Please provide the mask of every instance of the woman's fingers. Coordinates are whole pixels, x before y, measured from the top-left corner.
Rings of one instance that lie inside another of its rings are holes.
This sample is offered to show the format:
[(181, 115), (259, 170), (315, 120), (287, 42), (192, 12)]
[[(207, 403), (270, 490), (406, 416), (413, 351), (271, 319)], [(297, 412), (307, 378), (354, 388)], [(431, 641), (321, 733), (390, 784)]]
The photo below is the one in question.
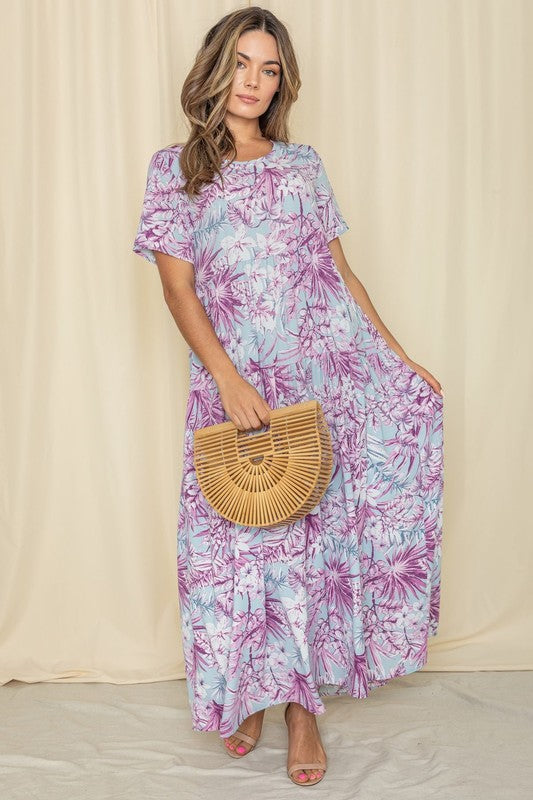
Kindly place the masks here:
[(269, 423), (271, 409), (266, 401), (252, 384), (239, 376), (219, 389), (223, 408), (230, 419), (239, 430), (259, 429)]
[(405, 362), (426, 381), (436, 393), (440, 394), (444, 397), (444, 393), (440, 383), (427, 369), (413, 361), (412, 359), (409, 359)]
[[(258, 429), (269, 422), (269, 411), (268, 406), (254, 399), (253, 404), (243, 409), (239, 414), (239, 420), (246, 422), (246, 429)], [(261, 400), (260, 395), (257, 399)]]

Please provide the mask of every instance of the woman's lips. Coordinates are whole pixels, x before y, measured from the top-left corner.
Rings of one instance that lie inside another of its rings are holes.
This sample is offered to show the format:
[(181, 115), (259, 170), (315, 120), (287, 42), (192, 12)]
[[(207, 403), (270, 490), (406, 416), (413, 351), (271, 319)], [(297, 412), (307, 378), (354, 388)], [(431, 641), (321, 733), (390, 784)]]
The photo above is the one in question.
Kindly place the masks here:
[(246, 96), (237, 95), (241, 101), (247, 103), (252, 104), (258, 102), (258, 99), (246, 97)]

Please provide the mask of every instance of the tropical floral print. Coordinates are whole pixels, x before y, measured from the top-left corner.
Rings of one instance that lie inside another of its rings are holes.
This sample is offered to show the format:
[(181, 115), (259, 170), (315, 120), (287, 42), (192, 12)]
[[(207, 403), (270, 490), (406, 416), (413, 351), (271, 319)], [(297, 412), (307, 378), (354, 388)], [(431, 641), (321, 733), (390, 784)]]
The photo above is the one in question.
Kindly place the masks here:
[(177, 565), (182, 637), (193, 729), (230, 736), (249, 714), (281, 702), (296, 701), (317, 715), (325, 711), (323, 696), (348, 694), (359, 699), (392, 678), (419, 670), (427, 661), (427, 638), (436, 634), (439, 620), (443, 481), (443, 398), (393, 351), (351, 295), (332, 257), (327, 243), (347, 230), (318, 151), (308, 145), (275, 141), (269, 154), (246, 162), (223, 161), (224, 187), (217, 175), (195, 202), (180, 191), (179, 144), (157, 151), (150, 160), (143, 208), (133, 250), (154, 263), (154, 249), (193, 263), (196, 291), (220, 340), (241, 375), (258, 389), (272, 409), (314, 398), (320, 401), (333, 438), (334, 462), (331, 481), (320, 503), (307, 515), (294, 523), (266, 529), (242, 526), (224, 520), (209, 506), (198, 487), (193, 462), (193, 430), (227, 420), (213, 377), (189, 347), (190, 386), (186, 410), (181, 491), (178, 516)]

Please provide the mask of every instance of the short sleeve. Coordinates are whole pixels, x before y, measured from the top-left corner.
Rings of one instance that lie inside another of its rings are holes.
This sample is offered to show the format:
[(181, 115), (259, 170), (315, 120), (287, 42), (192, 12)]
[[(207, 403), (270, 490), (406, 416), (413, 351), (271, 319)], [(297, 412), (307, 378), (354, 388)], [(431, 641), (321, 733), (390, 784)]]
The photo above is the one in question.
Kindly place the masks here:
[(193, 233), (194, 227), (191, 202), (186, 193), (179, 190), (182, 182), (178, 151), (168, 148), (155, 152), (148, 165), (146, 187), (138, 229), (133, 246), (133, 251), (156, 264), (154, 250), (194, 263)]
[(318, 153), (313, 147), (309, 146), (312, 157), (313, 169), (313, 182), (318, 210), (326, 238), (328, 242), (347, 231), (349, 227), (340, 210), (322, 160)]

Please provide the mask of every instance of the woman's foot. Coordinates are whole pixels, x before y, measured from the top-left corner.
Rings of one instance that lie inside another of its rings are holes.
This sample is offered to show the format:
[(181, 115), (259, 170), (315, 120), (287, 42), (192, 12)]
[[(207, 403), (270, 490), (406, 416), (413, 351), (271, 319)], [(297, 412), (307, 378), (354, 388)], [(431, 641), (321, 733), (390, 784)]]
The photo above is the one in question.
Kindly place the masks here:
[[(326, 754), (321, 742), (320, 735), (315, 714), (307, 711), (301, 704), (290, 702), (286, 710), (285, 717), (288, 726), (289, 742), (288, 757), (287, 762), (289, 766), (293, 764), (319, 762), (326, 765)], [(300, 783), (305, 784), (312, 780), (321, 778), (326, 769), (302, 769), (291, 774)]]
[[(238, 727), (243, 733), (256, 739), (261, 735), (263, 720), (265, 710), (263, 709), (248, 716)], [(247, 754), (253, 746), (252, 744), (242, 740), (239, 736), (238, 731), (236, 734), (224, 739), (225, 746), (238, 756), (242, 756)]]

